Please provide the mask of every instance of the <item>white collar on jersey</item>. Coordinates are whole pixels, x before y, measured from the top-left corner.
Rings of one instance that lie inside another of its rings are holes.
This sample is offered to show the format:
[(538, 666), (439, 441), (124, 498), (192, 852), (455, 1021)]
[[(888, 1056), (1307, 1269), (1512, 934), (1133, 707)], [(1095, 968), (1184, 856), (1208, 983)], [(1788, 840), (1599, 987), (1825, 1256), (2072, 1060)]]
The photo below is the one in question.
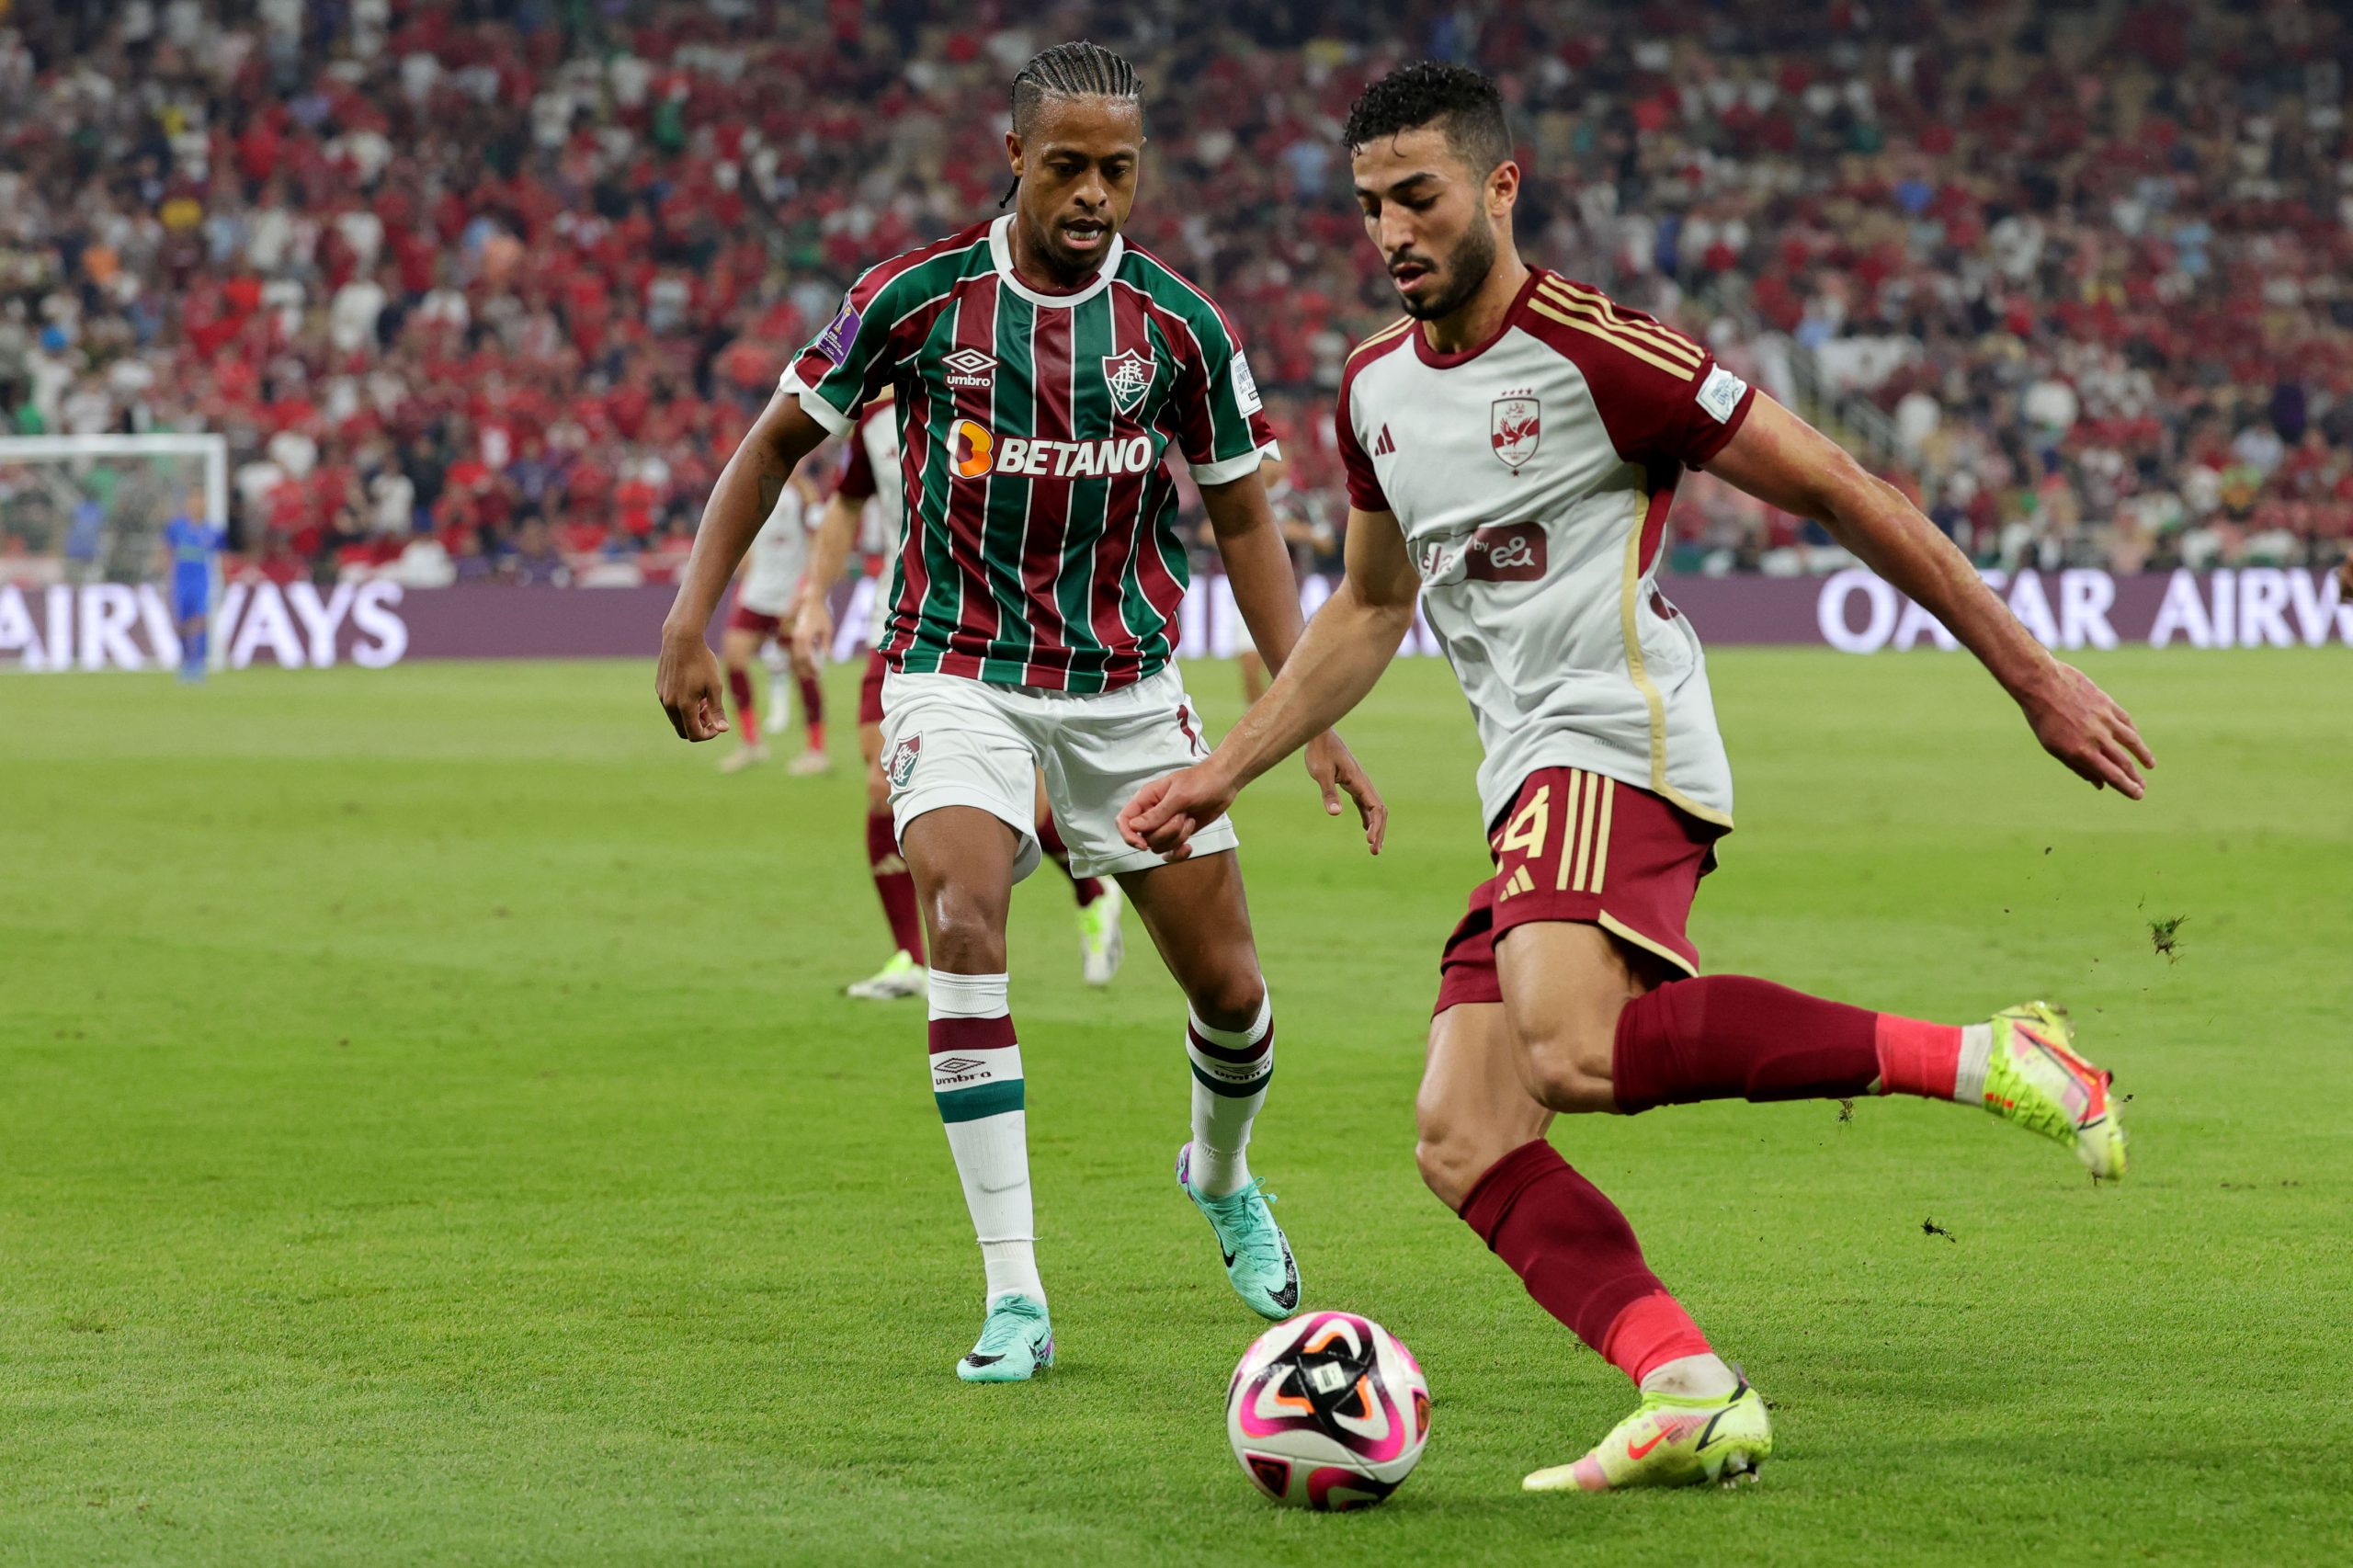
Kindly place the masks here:
[(1086, 301), (1106, 288), (1116, 272), (1124, 253), (1124, 237), (1116, 233), (1092, 282), (1079, 291), (1064, 294), (1041, 293), (1026, 287), (1017, 277), (1011, 254), (1010, 227), (1015, 216), (1008, 213), (993, 221), (989, 240), (995, 268), (1009, 290), (1033, 305), (1051, 307), (1069, 307)]

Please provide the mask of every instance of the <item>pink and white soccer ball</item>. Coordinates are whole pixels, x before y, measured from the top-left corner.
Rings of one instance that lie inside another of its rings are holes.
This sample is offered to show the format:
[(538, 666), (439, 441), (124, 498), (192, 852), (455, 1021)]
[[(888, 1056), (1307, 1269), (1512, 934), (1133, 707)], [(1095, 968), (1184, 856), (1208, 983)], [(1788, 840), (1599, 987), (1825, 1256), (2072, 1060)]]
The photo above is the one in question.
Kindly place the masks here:
[(1420, 1367), (1403, 1343), (1370, 1319), (1338, 1311), (1304, 1313), (1271, 1328), (1250, 1346), (1233, 1376), (1228, 1393), (1228, 1432), (1233, 1453), (1255, 1485), (1279, 1503), (1335, 1512), (1376, 1505), (1401, 1484), (1421, 1458), (1429, 1430), (1429, 1392)]

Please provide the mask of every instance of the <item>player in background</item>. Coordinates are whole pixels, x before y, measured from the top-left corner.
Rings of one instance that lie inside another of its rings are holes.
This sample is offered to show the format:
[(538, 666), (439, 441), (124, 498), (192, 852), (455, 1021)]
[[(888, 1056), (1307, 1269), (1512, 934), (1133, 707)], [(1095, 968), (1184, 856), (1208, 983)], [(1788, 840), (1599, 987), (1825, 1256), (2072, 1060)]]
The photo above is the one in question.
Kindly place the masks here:
[[(1290, 479), (1286, 462), (1271, 460), (1261, 468), (1269, 505), (1292, 561), (1294, 574), (1303, 582), (1313, 566), (1313, 551), (1311, 545), (1320, 532), (1303, 495)], [(1235, 629), (1235, 654), (1245, 706), (1256, 702), (1267, 687), (1269, 678), (1266, 665), (1244, 627)]]
[(1545, 1141), (1555, 1112), (1636, 1113), (1670, 1103), (1902, 1093), (1972, 1104), (2073, 1147), (2097, 1178), (2121, 1176), (2126, 1152), (2108, 1075), (2075, 1054), (2065, 1017), (2037, 1002), (1959, 1028), (1875, 1013), (1741, 976), (1701, 976), (1685, 926), (1693, 893), (1732, 818), (1732, 785), (1696, 635), (1654, 585), (1667, 507), (1680, 470), (1700, 466), (1786, 512), (1819, 519), (1856, 555), (1939, 618), (2014, 698), (2043, 746), (2092, 783), (2140, 799), (2150, 752), (2117, 704), (2033, 641), (1941, 532), (1828, 439), (1716, 364), (1705, 347), (1594, 290), (1521, 262), (1511, 228), (1520, 178), (1498, 94), (1474, 71), (1423, 62), (1370, 85), (1344, 130), (1363, 219), (1407, 313), (1347, 361), (1336, 426), (1351, 492), (1345, 578), (1269, 690), (1206, 761), (1142, 790), (1121, 819), (1131, 843), (1180, 854), (1192, 823), (1215, 819), (1251, 779), (1356, 706), (1392, 658), (1420, 601), (1471, 701), (1485, 753), (1478, 781), (1495, 866), (1447, 948), (1415, 1119), (1424, 1179), (1520, 1277), (1534, 1299), (1639, 1386), (1639, 1409), (1581, 1459), (1528, 1475), (1531, 1491), (1684, 1483), (1750, 1474), (1772, 1448), (1766, 1407), (1650, 1269), (1624, 1216)]
[[(740, 724), (738, 748), (720, 763), (722, 772), (733, 773), (767, 760), (769, 755), (757, 717), (750, 665), (765, 640), (789, 638), (783, 623), (794, 607), (809, 557), (808, 511), (817, 497), (813, 478), (797, 472), (778, 495), (738, 574), (735, 597), (722, 632), (721, 657)], [(823, 699), (816, 662), (795, 659), (807, 739), (804, 751), (787, 767), (793, 776), (812, 776), (830, 770), (825, 746)]]
[(183, 683), (199, 684), (205, 680), (209, 652), (209, 626), (212, 584), (226, 535), (219, 522), (195, 520), (206, 515), (201, 496), (188, 495), (183, 511), (169, 520), (164, 531), (163, 545), (170, 564), (173, 615), (179, 640), (181, 655), (178, 677)]
[[(1299, 595), (1256, 472), (1269, 437), (1245, 358), (1227, 320), (1202, 293), (1120, 233), (1135, 198), (1143, 147), (1141, 95), (1127, 62), (1090, 43), (1047, 49), (1017, 74), (1006, 150), (1016, 181), (1014, 211), (881, 264), (853, 284), (837, 316), (799, 357), (716, 483), (664, 635), (656, 693), (679, 735), (695, 742), (723, 733), (718, 672), (701, 636), (726, 577), (794, 465), (889, 387), (896, 396), (909, 534), (893, 570), (882, 739), (898, 844), (915, 877), (929, 962), (931, 1082), (983, 1257), (985, 1324), (957, 1375), (971, 1381), (1024, 1381), (1053, 1361), (1054, 1337), (1034, 1247), (1023, 1075), (1005, 970), (1010, 889), (1040, 858), (1033, 805), (1039, 767), (1077, 872), (1117, 877), (1186, 997), (1192, 1138), (1178, 1152), (1176, 1179), (1213, 1230), (1229, 1281), (1253, 1312), (1279, 1320), (1299, 1305), (1299, 1271), (1246, 1154), (1273, 1066), (1273, 1017), (1252, 933), (1231, 823), (1195, 823), (1195, 857), (1176, 866), (1121, 841), (1115, 815), (1138, 785), (1206, 754), (1197, 713), (1173, 665), (1174, 620), (1188, 577), (1165, 458), (1180, 452), (1202, 493), (1237, 599), (1271, 665), (1280, 665), (1300, 635)], [(1386, 808), (1336, 735), (1306, 743), (1329, 814), (1351, 795), (1377, 847)]]
[[(895, 399), (888, 392), (867, 405), (852, 433), (841, 478), (815, 532), (792, 631), (793, 657), (813, 666), (826, 657), (835, 631), (828, 595), (850, 561), (865, 513), (874, 513), (881, 525), (881, 556), (894, 561), (904, 541), (904, 505), (897, 484), (882, 485), (877, 476), (899, 477)], [(895, 841), (888, 783), (881, 771), (882, 686), (889, 667), (881, 651), (890, 633), (885, 574), (872, 611), (873, 637), (861, 680), (858, 722), (867, 788), (866, 841), (870, 869), (895, 949), (880, 971), (844, 988), (847, 996), (868, 1000), (892, 1000), (925, 993), (921, 924), (916, 915), (913, 878)], [(1115, 977), (1123, 955), (1122, 897), (1115, 882), (1076, 873), (1047, 803), (1041, 774), (1037, 792), (1035, 830), (1044, 854), (1069, 879), (1077, 904), (1083, 974), (1087, 983), (1104, 987)]]

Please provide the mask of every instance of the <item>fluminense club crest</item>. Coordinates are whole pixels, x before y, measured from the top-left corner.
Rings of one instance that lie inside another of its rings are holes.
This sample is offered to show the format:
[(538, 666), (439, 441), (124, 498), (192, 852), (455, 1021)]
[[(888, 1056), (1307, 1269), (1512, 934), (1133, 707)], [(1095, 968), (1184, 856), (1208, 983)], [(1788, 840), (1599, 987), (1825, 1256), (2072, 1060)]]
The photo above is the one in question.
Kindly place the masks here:
[(900, 740), (884, 759), (882, 766), (886, 777), (892, 790), (904, 790), (912, 778), (918, 762), (922, 743), (920, 733)]
[(1541, 401), (1526, 393), (1510, 393), (1495, 400), (1492, 405), (1491, 428), (1492, 448), (1500, 460), (1515, 471), (1525, 465), (1535, 453), (1540, 442)]
[(1139, 349), (1131, 348), (1115, 356), (1104, 357), (1101, 360), (1104, 376), (1117, 412), (1121, 415), (1132, 415), (1142, 403), (1150, 389), (1154, 372), (1154, 360)]

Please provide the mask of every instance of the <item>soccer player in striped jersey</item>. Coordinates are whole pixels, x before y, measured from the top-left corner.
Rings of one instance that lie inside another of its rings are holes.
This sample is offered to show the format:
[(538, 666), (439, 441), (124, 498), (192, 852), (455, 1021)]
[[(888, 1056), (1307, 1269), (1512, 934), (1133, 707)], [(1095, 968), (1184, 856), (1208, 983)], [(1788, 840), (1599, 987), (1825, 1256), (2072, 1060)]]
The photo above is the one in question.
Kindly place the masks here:
[[(894, 559), (904, 542), (904, 505), (894, 484), (884, 484), (881, 476), (898, 477), (898, 450), (894, 400), (887, 393), (870, 402), (856, 421), (841, 478), (817, 528), (792, 629), (792, 657), (798, 665), (814, 668), (833, 644), (835, 630), (828, 595), (849, 561), (867, 511), (879, 515), (884, 558)], [(891, 631), (887, 606), (873, 614), (874, 635), (862, 678), (858, 718), (861, 754), (867, 768), (866, 837), (870, 869), (895, 948), (879, 971), (845, 987), (845, 994), (859, 1000), (889, 1001), (925, 994), (924, 945), (912, 877), (896, 844), (888, 782), (881, 770), (882, 687), (889, 667), (882, 650)], [(1116, 975), (1123, 953), (1122, 896), (1116, 883), (1075, 873), (1045, 799), (1041, 775), (1036, 808), (1036, 831), (1045, 855), (1068, 878), (1077, 904), (1083, 977), (1090, 985), (1106, 986)]]
[(2138, 800), (2150, 754), (2122, 710), (2035, 642), (1933, 524), (1812, 427), (1745, 384), (1701, 346), (1596, 291), (1520, 261), (1510, 225), (1520, 180), (1499, 97), (1483, 75), (1425, 62), (1370, 85), (1345, 127), (1363, 219), (1408, 315), (1359, 347), (1344, 370), (1337, 426), (1351, 497), (1345, 580), (1272, 686), (1205, 763), (1145, 788), (1122, 818), (1131, 843), (1180, 854), (1191, 823), (1216, 818), (1245, 783), (1360, 701), (1396, 651), (1419, 599), (1470, 699), (1486, 754), (1478, 780), (1495, 868), (1447, 946), (1416, 1115), (1425, 1181), (1521, 1277), (1531, 1297), (1638, 1385), (1638, 1410), (1581, 1458), (1527, 1476), (1532, 1491), (1738, 1480), (1771, 1452), (1766, 1408), (1651, 1270), (1624, 1216), (1545, 1140), (1555, 1112), (1637, 1112), (1670, 1103), (1902, 1093), (1973, 1104), (2073, 1147), (2097, 1178), (2122, 1176), (2125, 1146), (2108, 1076), (2075, 1054), (2064, 1015), (2034, 1002), (1961, 1028), (1869, 1011), (1741, 976), (1699, 976), (1687, 911), (1732, 817), (1731, 780), (1696, 634), (1654, 581), (1677, 474), (1699, 465), (1787, 512), (1818, 518), (1854, 552), (1941, 619), (2018, 702), (2040, 744), (2086, 779)]
[[(1199, 721), (1173, 665), (1175, 617), (1188, 577), (1165, 460), (1174, 448), (1199, 486), (1239, 605), (1270, 665), (1279, 667), (1302, 631), (1296, 585), (1256, 471), (1270, 440), (1241, 344), (1207, 297), (1120, 233), (1134, 200), (1143, 150), (1141, 96), (1128, 62), (1091, 43), (1066, 43), (1040, 53), (1016, 77), (1007, 151), (1018, 199), (1012, 212), (873, 267), (852, 287), (837, 315), (796, 360), (717, 483), (664, 635), (656, 693), (681, 737), (699, 742), (724, 732), (716, 668), (702, 636), (722, 585), (793, 464), (889, 388), (896, 402), (908, 533), (893, 572), (883, 692), (884, 762), (899, 846), (915, 879), (928, 952), (932, 1085), (983, 1252), (986, 1314), (979, 1342), (956, 1368), (967, 1381), (1019, 1381), (1052, 1362), (1053, 1337), (1034, 1252), (1022, 1065), (1007, 1000), (1005, 931), (1011, 885), (1039, 863), (1033, 782), (1040, 766), (1076, 871), (1119, 879), (1187, 999), (1192, 1137), (1177, 1153), (1177, 1181), (1213, 1229), (1230, 1283), (1254, 1311), (1279, 1320), (1299, 1305), (1299, 1272), (1245, 1153), (1272, 1070), (1273, 1017), (1248, 918), (1231, 823), (1192, 823), (1198, 854), (1180, 866), (1122, 841), (1116, 813), (1141, 783), (1207, 755)], [(1352, 797), (1375, 849), (1386, 826), (1380, 797), (1335, 735), (1305, 743), (1329, 814)]]

